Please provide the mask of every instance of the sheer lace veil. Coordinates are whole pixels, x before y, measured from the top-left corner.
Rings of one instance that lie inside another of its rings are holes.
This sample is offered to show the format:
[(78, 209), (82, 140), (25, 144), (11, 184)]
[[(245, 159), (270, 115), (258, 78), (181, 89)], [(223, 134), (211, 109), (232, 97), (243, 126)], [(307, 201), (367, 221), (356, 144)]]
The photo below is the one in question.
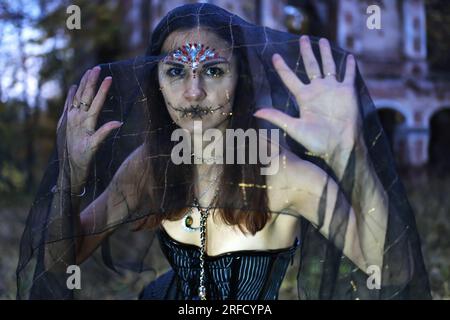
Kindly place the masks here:
[[(93, 260), (81, 265), (83, 286), (81, 290), (70, 290), (67, 285), (67, 266), (76, 265), (74, 248), (76, 239), (82, 235), (76, 225), (71, 203), (69, 170), (67, 164), (67, 151), (62, 147), (56, 147), (46, 168), (40, 187), (31, 207), (20, 245), (20, 257), (17, 269), (18, 299), (57, 299), (114, 297), (118, 292), (101, 292), (102, 296), (94, 296), (92, 288), (103, 286), (105, 279), (119, 278), (131, 272), (145, 274), (145, 279), (150, 282), (164, 266), (151, 228), (131, 233), (138, 220), (189, 206), (192, 200), (189, 191), (193, 184), (193, 177), (188, 166), (178, 167), (170, 161), (170, 152), (174, 145), (169, 136), (176, 127), (164, 113), (165, 107), (157, 78), (157, 63), (167, 55), (161, 49), (165, 39), (174, 31), (202, 26), (214, 31), (227, 42), (239, 58), (241, 88), (236, 94), (241, 104), (234, 103), (231, 125), (237, 128), (253, 128), (274, 129), (274, 125), (253, 116), (254, 112), (263, 107), (276, 108), (293, 117), (302, 117), (302, 106), (297, 103), (276, 72), (272, 63), (272, 55), (278, 52), (303, 83), (310, 83), (299, 50), (299, 36), (252, 24), (212, 4), (189, 4), (174, 9), (163, 18), (154, 31), (148, 49), (143, 56), (102, 65), (100, 78), (113, 76), (112, 86), (98, 120), (97, 127), (111, 120), (123, 121), (123, 125), (111, 134), (97, 151), (86, 186), (86, 192), (81, 199), (81, 209), (85, 208), (107, 188), (122, 163), (141, 145), (146, 145), (147, 165), (135, 187), (139, 190), (150, 183), (144, 176), (156, 171), (151, 196), (141, 196), (138, 209), (119, 219), (110, 218), (97, 224), (102, 228), (93, 227), (92, 233), (100, 233), (109, 228), (117, 229), (102, 244)], [(288, 135), (281, 134), (279, 145), (300, 158), (311, 162), (325, 171), (336, 181), (341, 192), (334, 204), (327, 238), (319, 231), (325, 222), (325, 210), (330, 207), (326, 188), (317, 196), (319, 200), (317, 225), (300, 216), (297, 286), (299, 299), (430, 299), (430, 292), (414, 215), (401, 181), (398, 176), (388, 142), (365, 84), (357, 68), (355, 85), (362, 124), (362, 138), (367, 148), (366, 160), (373, 169), (386, 195), (388, 216), (382, 263), (370, 270), (363, 270), (342, 253), (346, 243), (345, 230), (349, 223), (350, 207), (340, 204), (352, 201), (359, 193), (361, 186), (356, 179), (360, 159), (352, 152), (342, 176), (337, 177), (323, 158), (313, 154)], [(214, 205), (220, 209), (240, 209), (257, 215), (256, 201), (246, 201), (245, 197), (264, 197), (266, 177), (250, 177), (247, 170), (232, 170), (222, 177), (221, 184), (238, 190), (236, 201), (221, 199)], [(347, 52), (333, 45), (332, 53), (336, 63), (338, 81), (344, 78)], [(362, 226), (370, 219), (371, 210), (367, 211), (354, 209), (359, 213), (358, 223)], [(311, 37), (312, 48), (320, 64), (318, 39)], [(54, 192), (62, 169), (65, 178), (59, 188), (67, 192)], [(46, 263), (45, 254), (49, 245), (52, 249), (53, 263)], [(65, 135), (61, 134), (57, 145), (65, 146)], [(65, 115), (60, 129), (64, 132), (66, 124)], [(371, 237), (361, 231), (360, 237)]]

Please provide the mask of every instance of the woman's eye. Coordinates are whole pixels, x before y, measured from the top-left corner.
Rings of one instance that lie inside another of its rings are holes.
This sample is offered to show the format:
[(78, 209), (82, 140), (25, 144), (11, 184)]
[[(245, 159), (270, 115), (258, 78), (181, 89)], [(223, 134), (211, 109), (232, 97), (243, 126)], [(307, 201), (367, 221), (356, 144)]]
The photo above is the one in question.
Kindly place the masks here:
[(205, 70), (205, 74), (212, 77), (219, 77), (223, 75), (224, 73), (224, 72), (221, 68), (215, 67), (210, 67)]
[(167, 70), (166, 74), (171, 77), (179, 77), (184, 75), (184, 69), (180, 68), (171, 68)]

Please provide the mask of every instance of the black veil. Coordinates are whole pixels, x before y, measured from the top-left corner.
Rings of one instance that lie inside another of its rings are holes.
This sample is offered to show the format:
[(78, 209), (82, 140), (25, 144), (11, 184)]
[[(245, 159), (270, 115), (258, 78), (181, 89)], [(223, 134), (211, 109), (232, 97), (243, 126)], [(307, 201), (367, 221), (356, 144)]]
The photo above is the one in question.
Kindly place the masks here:
[[(246, 111), (235, 110), (238, 127), (252, 126), (253, 113), (261, 106), (271, 106), (295, 117), (302, 116), (302, 106), (297, 104), (274, 70), (271, 60), (273, 53), (279, 53), (305, 84), (309, 82), (299, 51), (299, 36), (252, 24), (218, 7), (208, 4), (191, 4), (174, 9), (163, 18), (152, 34), (151, 42), (144, 56), (102, 65), (100, 78), (113, 76), (113, 83), (97, 123), (98, 127), (111, 120), (123, 121), (123, 125), (112, 133), (97, 151), (80, 205), (81, 210), (97, 198), (109, 185), (118, 169), (128, 156), (148, 139), (158, 140), (162, 132), (170, 133), (174, 128), (172, 123), (154, 123), (150, 110), (162, 104), (155, 71), (158, 61), (162, 58), (161, 47), (167, 36), (175, 30), (206, 25), (228, 40), (232, 48), (237, 50), (252, 84), (252, 92), (246, 92), (251, 107)], [(63, 133), (58, 135), (57, 146), (48, 164), (38, 192), (30, 211), (20, 245), (20, 257), (17, 269), (18, 299), (65, 299), (94, 297), (87, 288), (102, 287), (116, 277), (127, 277), (137, 273), (144, 274), (143, 279), (134, 282), (137, 288), (155, 278), (167, 265), (160, 257), (154, 230), (131, 231), (143, 217), (155, 215), (165, 211), (188, 206), (192, 199), (183, 191), (192, 178), (187, 170), (172, 181), (156, 181), (154, 190), (164, 194), (164, 199), (156, 204), (142, 198), (139, 208), (124, 218), (103, 221), (92, 233), (98, 233), (110, 228), (117, 229), (103, 243), (92, 259), (81, 265), (82, 290), (72, 290), (67, 288), (67, 266), (76, 265), (74, 248), (76, 239), (82, 235), (76, 227), (70, 193), (70, 177)], [(402, 184), (397, 174), (386, 136), (381, 126), (373, 103), (358, 71), (355, 84), (358, 97), (359, 110), (362, 120), (362, 137), (367, 147), (368, 158), (388, 198), (388, 219), (379, 289), (370, 285), (372, 279), (343, 254), (344, 240), (343, 231), (348, 222), (348, 212), (336, 209), (333, 215), (328, 239), (318, 232), (323, 221), (324, 212), (318, 212), (319, 224), (314, 225), (304, 218), (300, 218), (300, 252), (297, 279), (298, 299), (426, 299), (431, 297), (414, 216)], [(358, 186), (355, 182), (357, 159), (352, 152), (342, 178), (334, 177), (346, 199), (352, 199)], [(313, 154), (287, 136), (282, 136), (281, 146), (334, 175), (323, 159)], [(151, 146), (147, 151), (153, 159), (153, 170), (170, 170), (167, 154), (171, 146), (169, 141)], [(336, 63), (338, 80), (344, 78), (345, 60), (348, 53), (336, 47), (331, 48)], [(118, 294), (120, 290), (103, 290), (98, 298), (136, 298)], [(217, 206), (239, 209), (247, 205), (239, 201), (231, 203), (218, 201)], [(51, 246), (52, 256), (57, 258), (49, 266), (45, 259), (46, 246)], [(319, 211), (326, 207), (327, 195), (325, 190), (320, 197)], [(311, 37), (314, 52), (319, 58), (318, 39)], [(257, 125), (262, 128), (276, 128), (261, 119)], [(61, 129), (64, 133), (66, 123), (64, 114)], [(65, 177), (57, 189), (59, 176)], [(229, 178), (231, 186), (236, 181)], [(257, 186), (257, 179), (250, 182)]]

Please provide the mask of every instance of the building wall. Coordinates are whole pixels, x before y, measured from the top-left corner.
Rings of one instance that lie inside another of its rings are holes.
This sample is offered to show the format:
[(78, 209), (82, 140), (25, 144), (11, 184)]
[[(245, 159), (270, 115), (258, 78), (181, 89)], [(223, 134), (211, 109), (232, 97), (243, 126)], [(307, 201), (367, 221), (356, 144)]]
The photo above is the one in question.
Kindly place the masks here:
[[(335, 3), (320, 0), (308, 2), (318, 11), (317, 17), (323, 17), (326, 12), (327, 18), (324, 23), (335, 24), (334, 33), (329, 35), (341, 47), (357, 55), (358, 65), (365, 80), (377, 108), (388, 108), (398, 111), (404, 116), (406, 121), (396, 132), (394, 151), (404, 153), (397, 158), (404, 159), (405, 164), (416, 166), (426, 164), (428, 157), (429, 127), (431, 116), (441, 109), (450, 106), (450, 83), (442, 81), (430, 80), (427, 63), (426, 36), (426, 20), (424, 0), (335, 0)], [(221, 6), (247, 20), (279, 30), (286, 30), (286, 18), (285, 9), (287, 5), (294, 5), (299, 1), (273, 0), (256, 0), (242, 1), (212, 0), (207, 2)], [(152, 0), (150, 6), (146, 0), (128, 0), (130, 8), (128, 12), (129, 20), (135, 28), (153, 29), (162, 17), (173, 8), (183, 4), (197, 1), (175, 0)], [(366, 24), (368, 16), (367, 7), (375, 2), (381, 9), (381, 29), (370, 30)], [(149, 33), (135, 31), (130, 36), (130, 45), (138, 48), (140, 43), (148, 43), (142, 39)], [(146, 15), (139, 14), (139, 9), (149, 11), (150, 23), (145, 20)]]
[(360, 68), (376, 106), (380, 108), (391, 108), (401, 113), (406, 119), (406, 123), (397, 129), (394, 148), (394, 152), (406, 152), (405, 156), (400, 157), (413, 166), (420, 166), (426, 164), (428, 159), (428, 145), (430, 134), (430, 123), (431, 115), (450, 103), (450, 83), (430, 80), (427, 65), (426, 22), (425, 5), (423, 0), (383, 0), (375, 1), (381, 9), (381, 29), (370, 30), (366, 25), (368, 15), (366, 11), (370, 1), (348, 0), (340, 0), (337, 13), (338, 26), (337, 31), (338, 44), (357, 55)]

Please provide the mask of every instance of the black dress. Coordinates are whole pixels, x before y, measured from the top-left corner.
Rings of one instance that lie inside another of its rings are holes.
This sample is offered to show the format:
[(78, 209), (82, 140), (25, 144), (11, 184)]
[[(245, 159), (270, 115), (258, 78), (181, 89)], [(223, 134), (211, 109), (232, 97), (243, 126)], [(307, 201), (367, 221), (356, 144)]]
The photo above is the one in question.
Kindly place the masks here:
[[(297, 238), (292, 247), (272, 250), (246, 250), (229, 252), (214, 256), (205, 256), (205, 264), (207, 295), (208, 300), (274, 300), (278, 298), (278, 292), (289, 264), (292, 261), (299, 243)], [(187, 300), (196, 299), (199, 282), (200, 262), (199, 258), (200, 252), (198, 246), (180, 242), (169, 236), (162, 226), (157, 232), (161, 248), (172, 268), (147, 286), (140, 295), (140, 299), (166, 299)]]

